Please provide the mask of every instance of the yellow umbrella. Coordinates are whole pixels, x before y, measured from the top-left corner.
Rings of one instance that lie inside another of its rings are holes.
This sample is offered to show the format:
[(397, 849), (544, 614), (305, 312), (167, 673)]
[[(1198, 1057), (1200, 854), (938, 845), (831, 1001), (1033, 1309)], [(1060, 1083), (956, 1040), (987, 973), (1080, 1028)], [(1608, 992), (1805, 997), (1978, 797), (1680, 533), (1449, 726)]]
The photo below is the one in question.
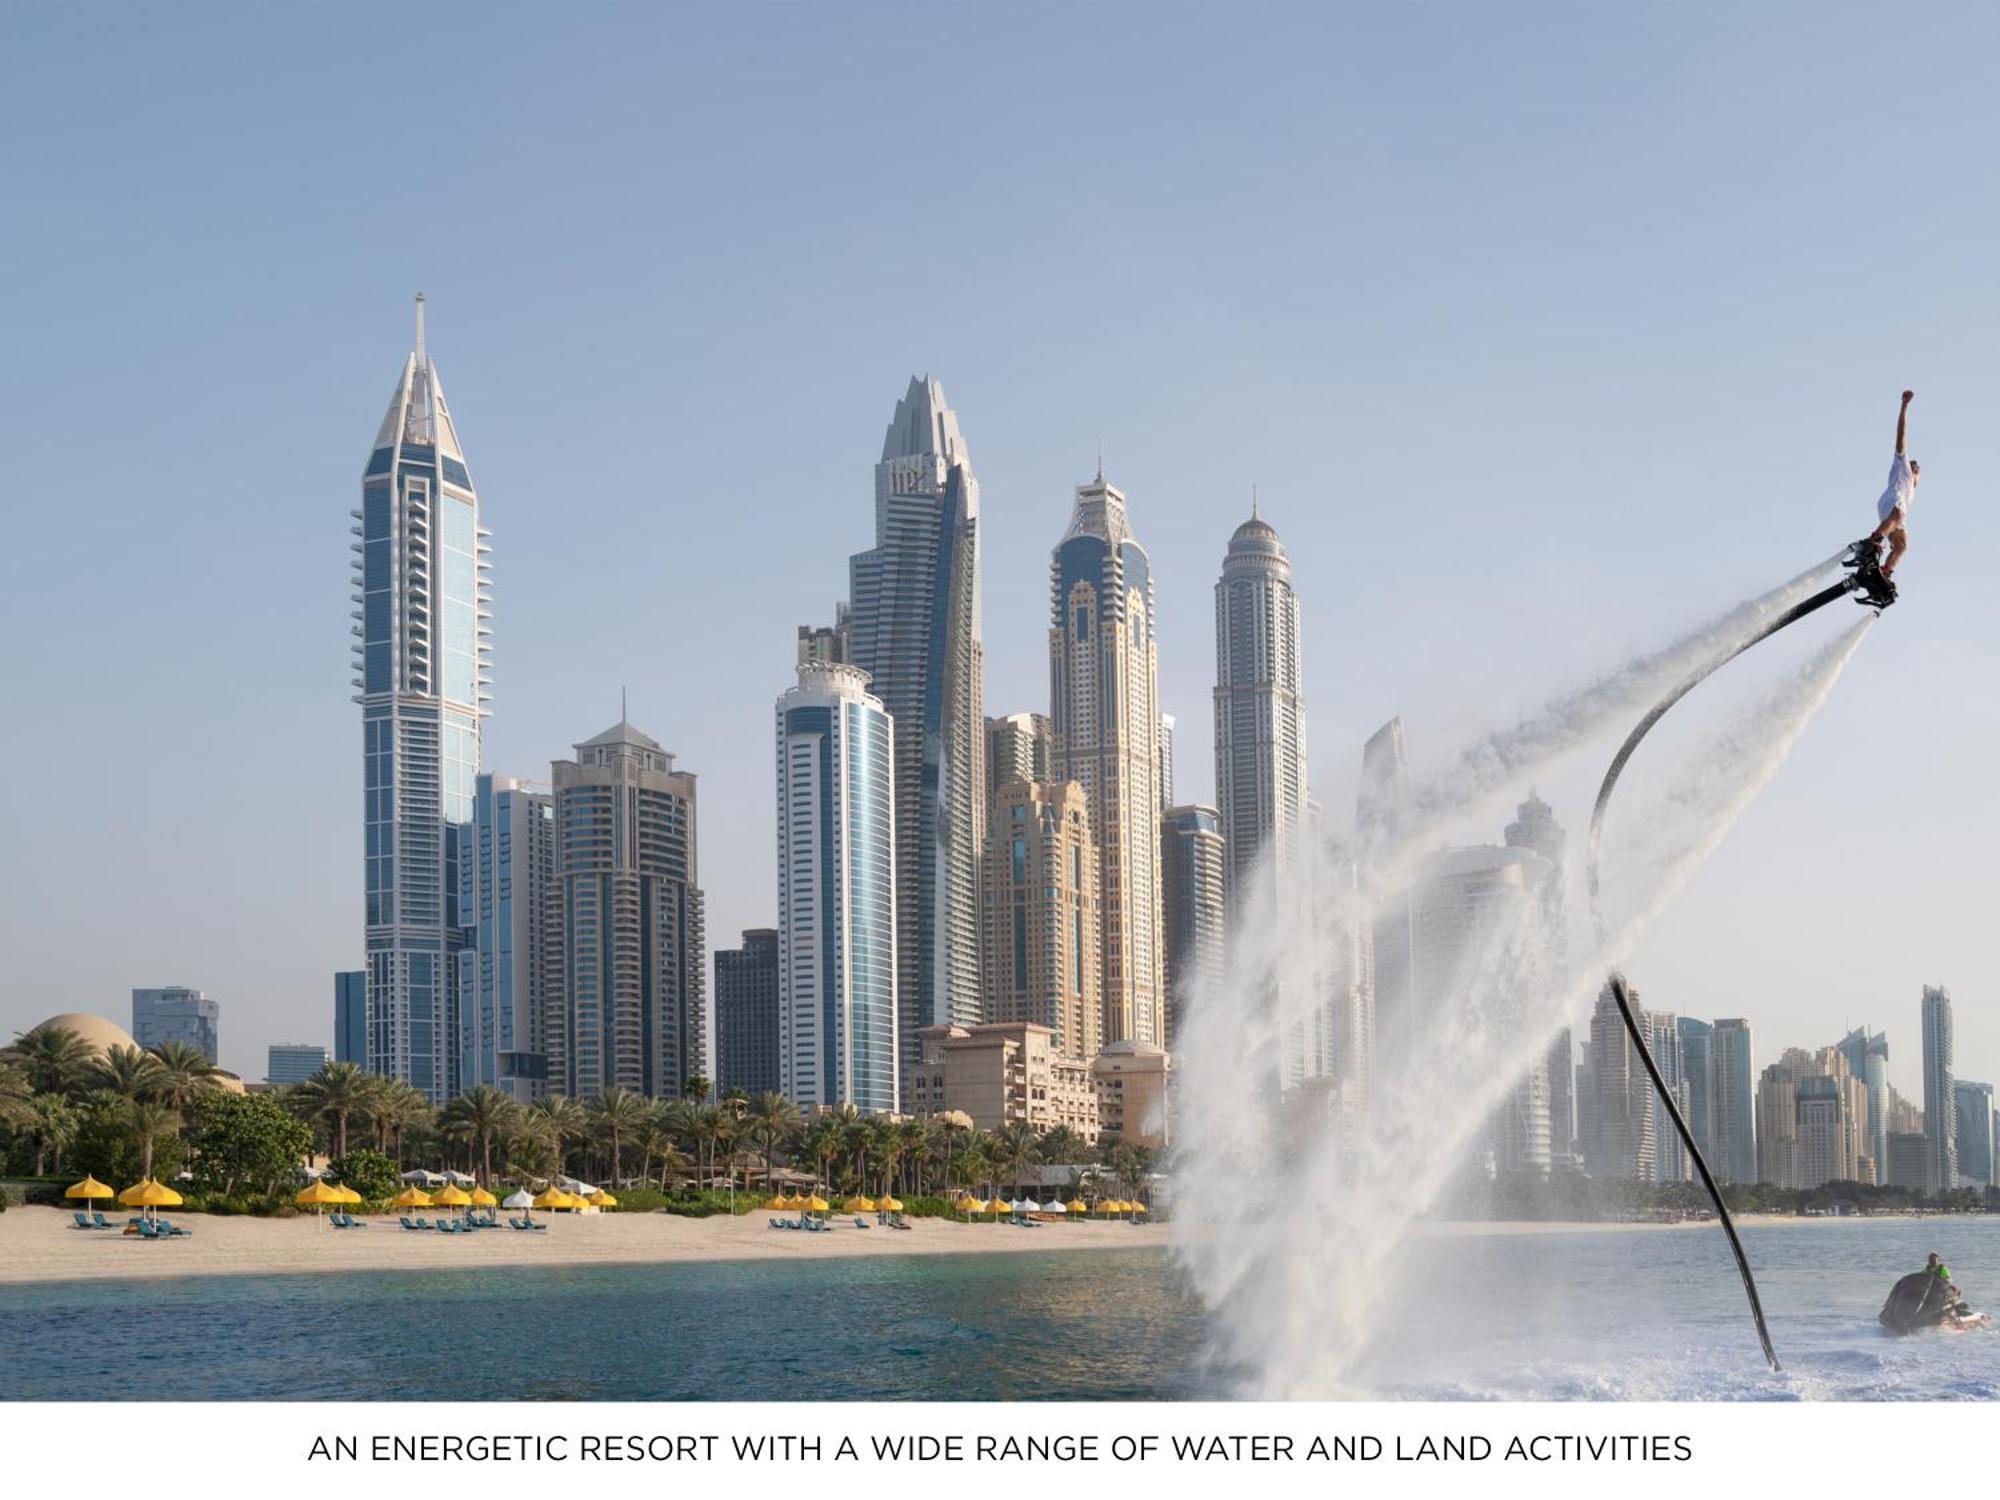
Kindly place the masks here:
[(482, 1186), (476, 1186), (470, 1196), (470, 1202), (475, 1205), (487, 1207), (497, 1206), (498, 1202), (497, 1198)]
[(617, 1207), (618, 1201), (615, 1196), (606, 1190), (600, 1188), (588, 1197), (587, 1202), (600, 1208)]
[(365, 1201), (362, 1195), (350, 1186), (345, 1184), (339, 1184), (336, 1189), (341, 1196), (341, 1201), (350, 1204), (360, 1204)]
[(903, 1211), (904, 1203), (892, 1196), (878, 1200), (876, 1206), (880, 1211), (894, 1213)]
[(127, 1206), (155, 1207), (181, 1205), (184, 1200), (178, 1192), (152, 1179), (147, 1179), (118, 1193), (118, 1201)]
[(1149, 1211), (1144, 1203), (1135, 1201), (1129, 1204), (1129, 1210), (1135, 1215), (1146, 1215)]
[(764, 1204), (765, 1211), (783, 1210), (789, 1207), (789, 1200), (782, 1197), (774, 1197)]
[(115, 1196), (114, 1191), (106, 1185), (98, 1181), (91, 1175), (87, 1175), (85, 1179), (67, 1188), (64, 1196), (71, 1199), (92, 1200), (108, 1199)]
[(552, 1186), (534, 1199), (533, 1207), (551, 1210), (569, 1206), (568, 1195)]
[(823, 1213), (829, 1212), (830, 1207), (828, 1201), (815, 1194), (801, 1206), (812, 1212)]
[(1069, 1201), (1066, 1207), (1068, 1212), (1072, 1214), (1087, 1214), (1089, 1206), (1079, 1199)]
[(454, 1184), (448, 1184), (445, 1188), (435, 1195), (433, 1199), (434, 1204), (441, 1206), (461, 1207), (470, 1204), (473, 1200), (471, 1196)]
[(391, 1200), (391, 1206), (399, 1208), (423, 1208), (431, 1206), (432, 1201), (429, 1195), (415, 1186), (411, 1186)]
[(853, 1197), (843, 1204), (842, 1213), (866, 1213), (875, 1211), (876, 1205), (874, 1201), (866, 1197)]
[(316, 1212), (321, 1206), (345, 1202), (340, 1189), (322, 1180), (315, 1180), (304, 1190), (295, 1196), (295, 1203), (301, 1206), (313, 1206)]

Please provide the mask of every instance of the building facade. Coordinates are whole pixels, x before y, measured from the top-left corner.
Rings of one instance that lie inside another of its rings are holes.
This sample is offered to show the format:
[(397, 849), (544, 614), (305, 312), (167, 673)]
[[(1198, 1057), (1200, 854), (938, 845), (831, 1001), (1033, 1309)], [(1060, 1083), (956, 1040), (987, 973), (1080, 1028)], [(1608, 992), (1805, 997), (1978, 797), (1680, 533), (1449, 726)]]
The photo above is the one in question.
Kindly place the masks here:
[(897, 734), (882, 700), (869, 694), (867, 674), (853, 665), (802, 661), (796, 686), (779, 697), (776, 709), (778, 881), (778, 1034), (780, 1091), (801, 1108), (848, 1105), (870, 1113), (898, 1110), (901, 1069), (898, 939)]
[[(1589, 1053), (1590, 1131), (1581, 1144), (1585, 1170), (1598, 1180), (1655, 1180), (1658, 1118), (1653, 1086), (1633, 1046), (1608, 985), (1600, 993), (1591, 1020)], [(1648, 1022), (1637, 989), (1627, 989), (1642, 1035)]]
[(1921, 1022), (1923, 1053), (1925, 1133), (1928, 1145), (1925, 1191), (1934, 1194), (1949, 1191), (1958, 1183), (1952, 998), (1943, 986), (1926, 986), (1921, 997)]
[(914, 1113), (927, 1116), (953, 1110), (968, 1115), (977, 1129), (989, 1131), (1020, 1122), (1041, 1133), (1063, 1126), (1091, 1144), (1099, 1139), (1098, 1095), (1089, 1063), (1063, 1054), (1051, 1029), (1028, 1021), (983, 1023), (972, 1027), (940, 1026), (926, 1029), (922, 1038), (920, 1068), (910, 1081), (908, 1096)]
[(1889, 1126), (1886, 1069), (1890, 1051), (1886, 1035), (1880, 1032), (1870, 1033), (1864, 1026), (1848, 1033), (1838, 1045), (1853, 1077), (1862, 1081), (1868, 1103), (1863, 1126), (1867, 1139), (1867, 1152), (1875, 1163), (1878, 1174), (1886, 1174)]
[(562, 947), (561, 909), (556, 900), (554, 799), (550, 793), (532, 790), (516, 779), (484, 772), (477, 776), (467, 858), (462, 863), (461, 908), (474, 923), (470, 981), (460, 1003), (461, 1086), (490, 1085), (525, 1103), (549, 1093), (549, 1033), (563, 1024), (557, 963)]
[(1100, 476), (1077, 490), (1073, 517), (1052, 559), (1051, 721), (1057, 749), (1057, 776), (1083, 786), (1100, 855), (1102, 1031), (1107, 1042), (1129, 1040), (1158, 1044), (1165, 1035), (1164, 936), (1160, 872), (1159, 713), (1153, 580), (1148, 555), (1130, 530), (1124, 495)]
[(156, 1049), (172, 1041), (197, 1048), (212, 1066), (219, 1062), (219, 1005), (198, 990), (183, 986), (132, 989), (132, 1035), (141, 1048)]
[(339, 971), (334, 974), (334, 1056), (337, 1061), (350, 1062), (363, 1067), (367, 1065), (367, 971)]
[(990, 718), (986, 722), (987, 745), (985, 766), (989, 799), (1003, 787), (1013, 782), (1045, 783), (1056, 780), (1053, 733), (1049, 718), (1042, 714), (1026, 712)]
[(875, 477), (876, 546), (850, 559), (849, 660), (867, 674), (868, 688), (895, 722), (895, 861), (898, 1033), (903, 1063), (915, 1067), (919, 1031), (932, 1024), (967, 1024), (978, 1020), (982, 993), (979, 864), (986, 830), (978, 488), (957, 422), (938, 380), (913, 378), (889, 423)]
[(617, 725), (574, 747), (576, 758), (551, 765), (553, 797), (560, 1020), (544, 1037), (547, 1090), (587, 1099), (614, 1085), (655, 1097), (679, 1097), (690, 1075), (714, 1076), (707, 1011), (703, 895), (698, 881), (696, 777), (674, 768), (673, 756), (623, 718)]
[(1174, 1047), (1187, 1006), (1216, 999), (1224, 979), (1227, 855), (1217, 809), (1191, 803), (1166, 810), (1161, 821), (1161, 846), (1167, 1004), (1166, 1046)]
[(1149, 1043), (1127, 1040), (1110, 1043), (1091, 1063), (1090, 1072), (1096, 1095), (1099, 1128), (1101, 1135), (1159, 1151), (1171, 1145), (1171, 1109), (1172, 1059), (1166, 1049)]
[(284, 1086), (305, 1082), (327, 1064), (328, 1056), (326, 1048), (316, 1044), (271, 1044), (268, 1049), (266, 1083), (273, 1086)]
[(1276, 531), (1256, 516), (1254, 512), (1231, 536), (1215, 590), (1217, 683), (1214, 689), (1216, 804), (1227, 852), (1226, 882), (1231, 903), (1241, 900), (1251, 872), (1260, 860), (1268, 858), (1281, 882), (1302, 857), (1305, 810), (1308, 803), (1305, 700), (1303, 694), (1299, 608), (1287, 556)]
[(1715, 1030), (1711, 1024), (1692, 1017), (1681, 1016), (1676, 1021), (1680, 1051), (1683, 1081), (1686, 1085), (1686, 1103), (1683, 1114), (1697, 1148), (1713, 1173), (1719, 1173), (1714, 1126), (1712, 1038)]
[(1954, 1080), (1955, 1120), (1955, 1145), (1959, 1186), (1973, 1188), (1982, 1192), (2000, 1182), (1996, 1175), (1994, 1127), (1994, 1087), (1989, 1083)]
[(989, 1023), (1031, 1023), (1048, 1030), (1057, 1054), (1083, 1062), (1097, 1053), (1101, 1040), (1098, 856), (1082, 788), (1077, 783), (1013, 781), (997, 789), (990, 807), (991, 828), (984, 875), (987, 996), (985, 1011)]
[(434, 364), (426, 352), (420, 296), (415, 350), (406, 359), (364, 470), (354, 528), (354, 688), (364, 727), (364, 933), (368, 980), (368, 1066), (373, 1072), (405, 1081), (438, 1104), (458, 1091), (457, 1007), (467, 977), (470, 919), (460, 912), (460, 879), (480, 757), (481, 724), (490, 698), (488, 532), (480, 526), (479, 502)]
[(779, 973), (779, 932), (775, 929), (745, 929), (740, 948), (715, 950), (714, 1000), (717, 1068), (715, 1083), (718, 1093), (737, 1089), (753, 1099), (766, 1092), (782, 1092)]

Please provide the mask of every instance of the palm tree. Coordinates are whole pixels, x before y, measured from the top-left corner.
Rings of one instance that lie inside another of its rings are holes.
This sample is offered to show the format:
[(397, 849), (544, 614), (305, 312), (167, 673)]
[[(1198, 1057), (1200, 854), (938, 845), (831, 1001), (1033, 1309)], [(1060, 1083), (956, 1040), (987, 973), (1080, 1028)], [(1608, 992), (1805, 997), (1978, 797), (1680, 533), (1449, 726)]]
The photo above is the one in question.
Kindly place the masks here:
[(163, 1043), (152, 1051), (158, 1070), (153, 1089), (154, 1095), (159, 1101), (183, 1113), (197, 1093), (214, 1086), (219, 1069), (209, 1061), (202, 1050), (188, 1043), (176, 1040)]
[(534, 1101), (530, 1107), (530, 1114), (539, 1122), (545, 1122), (557, 1155), (558, 1172), (566, 1168), (568, 1151), (574, 1143), (587, 1139), (590, 1131), (589, 1115), (583, 1105), (576, 1100), (561, 1094), (553, 1094)]
[(127, 1125), (142, 1156), (142, 1178), (152, 1178), (155, 1148), (159, 1138), (177, 1133), (180, 1122), (179, 1114), (167, 1106), (142, 1100), (133, 1100), (127, 1104)]
[(622, 1140), (637, 1133), (650, 1113), (648, 1101), (640, 1094), (619, 1086), (607, 1087), (588, 1107), (595, 1128), (608, 1140), (610, 1155), (610, 1179), (613, 1186), (617, 1185), (621, 1169)]
[[(0, 1055), (0, 1125), (13, 1129), (29, 1129), (35, 1117), (35, 1101), (37, 1097), (24, 1071), (4, 1057)], [(39, 1166), (35, 1175), (40, 1175)]]
[(685, 1079), (682, 1096), (698, 1106), (706, 1103), (712, 1092), (712, 1082), (706, 1075), (696, 1074)]
[(778, 1141), (790, 1135), (799, 1125), (801, 1116), (795, 1105), (778, 1092), (761, 1092), (751, 1104), (747, 1117), (751, 1139), (760, 1144), (766, 1172), (766, 1193), (772, 1192), (774, 1181), (773, 1152)]
[(832, 1163), (842, 1150), (845, 1139), (845, 1125), (836, 1113), (822, 1113), (812, 1119), (805, 1129), (802, 1139), (803, 1149), (819, 1163), (819, 1179), (830, 1185)]
[(73, 1030), (44, 1023), (21, 1035), (6, 1049), (6, 1053), (26, 1075), (29, 1086), (36, 1093), (73, 1095), (88, 1086), (90, 1067), (95, 1055), (94, 1049)]
[(692, 1136), (696, 1149), (696, 1160), (702, 1188), (710, 1186), (718, 1148), (734, 1137), (734, 1121), (718, 1106), (704, 1105), (695, 1109), (692, 1124)]
[(1025, 1169), (1041, 1160), (1039, 1141), (1034, 1128), (1024, 1121), (1015, 1121), (1004, 1125), (994, 1133), (993, 1142), (995, 1164), (1007, 1171), (1017, 1195)]
[(366, 1114), (380, 1150), (394, 1157), (400, 1167), (406, 1165), (405, 1140), (410, 1130), (423, 1131), (435, 1124), (434, 1112), (427, 1098), (407, 1082), (370, 1075), (359, 1110)]
[(17, 1127), (30, 1136), (34, 1143), (34, 1174), (39, 1177), (43, 1172), (45, 1158), (52, 1158), (49, 1169), (60, 1174), (63, 1153), (75, 1140), (82, 1122), (75, 1108), (62, 1094), (33, 1094), (25, 1108), (25, 1117)]
[(358, 1065), (343, 1060), (325, 1064), (309, 1078), (297, 1086), (291, 1098), (297, 1111), (308, 1121), (331, 1121), (333, 1157), (343, 1160), (348, 1153), (348, 1124), (350, 1116), (362, 1109), (371, 1091), (368, 1077)]
[(652, 1180), (652, 1166), (655, 1160), (672, 1154), (674, 1148), (673, 1137), (662, 1126), (657, 1108), (644, 1121), (635, 1135), (634, 1143), (642, 1149), (641, 1181), (649, 1185)]
[(901, 1121), (895, 1126), (898, 1144), (897, 1155), (902, 1167), (902, 1187), (913, 1196), (921, 1195), (923, 1186), (923, 1168), (933, 1135), (932, 1127), (928, 1121), (911, 1118)]
[(92, 1087), (114, 1095), (123, 1101), (157, 1100), (159, 1085), (164, 1075), (157, 1057), (136, 1047), (113, 1046), (92, 1064), (89, 1076)]
[(520, 1111), (514, 1099), (492, 1085), (479, 1084), (461, 1094), (445, 1106), (439, 1117), (440, 1128), (447, 1136), (470, 1141), (476, 1147), (479, 1184), (489, 1186), (492, 1179), (492, 1147), (495, 1139), (512, 1132)]

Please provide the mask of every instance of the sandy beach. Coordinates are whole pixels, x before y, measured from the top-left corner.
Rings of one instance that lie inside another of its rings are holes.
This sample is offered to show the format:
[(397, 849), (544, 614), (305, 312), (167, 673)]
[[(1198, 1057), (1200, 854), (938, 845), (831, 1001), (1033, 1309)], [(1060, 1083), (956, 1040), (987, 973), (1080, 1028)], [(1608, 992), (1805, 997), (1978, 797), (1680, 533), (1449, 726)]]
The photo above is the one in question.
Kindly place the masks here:
[(68, 1210), (20, 1206), (0, 1214), (0, 1283), (173, 1276), (304, 1273), (479, 1266), (569, 1265), (821, 1258), (835, 1256), (1077, 1250), (1165, 1246), (1165, 1226), (1111, 1222), (1053, 1223), (1032, 1231), (1001, 1224), (914, 1219), (909, 1233), (837, 1218), (834, 1232), (817, 1234), (769, 1229), (770, 1213), (696, 1219), (660, 1214), (557, 1215), (546, 1231), (527, 1233), (502, 1227), (464, 1236), (404, 1231), (394, 1217), (367, 1220), (366, 1230), (334, 1230), (315, 1218), (267, 1219), (168, 1213), (169, 1219), (192, 1230), (192, 1237), (161, 1243), (113, 1232), (77, 1230)]

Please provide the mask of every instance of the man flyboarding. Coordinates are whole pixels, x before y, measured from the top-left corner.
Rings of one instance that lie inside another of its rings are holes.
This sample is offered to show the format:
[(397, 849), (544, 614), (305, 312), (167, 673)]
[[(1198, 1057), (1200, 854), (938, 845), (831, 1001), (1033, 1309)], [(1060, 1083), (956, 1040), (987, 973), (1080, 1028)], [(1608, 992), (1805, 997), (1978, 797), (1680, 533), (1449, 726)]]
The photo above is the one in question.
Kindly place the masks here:
[(1906, 453), (1907, 411), (1915, 393), (1906, 389), (1902, 394), (1896, 431), (1896, 443), (1887, 485), (1878, 502), (1878, 525), (1868, 538), (1872, 543), (1887, 541), (1889, 550), (1882, 564), (1883, 577), (1891, 578), (1908, 545), (1907, 519), (1920, 475), (1920, 466), (1908, 460)]

